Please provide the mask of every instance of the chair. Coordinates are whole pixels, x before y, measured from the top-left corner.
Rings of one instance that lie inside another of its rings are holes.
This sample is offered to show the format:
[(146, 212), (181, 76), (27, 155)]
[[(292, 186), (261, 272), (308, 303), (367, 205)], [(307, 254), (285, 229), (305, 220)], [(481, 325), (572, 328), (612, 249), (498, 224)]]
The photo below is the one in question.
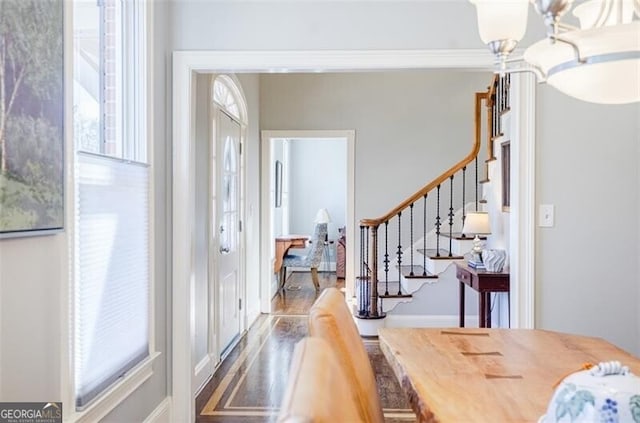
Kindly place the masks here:
[(312, 423), (365, 422), (356, 404), (357, 399), (353, 387), (348, 384), (347, 379), (339, 363), (334, 351), (326, 341), (320, 338), (307, 337), (296, 344), (290, 366), (288, 380), (277, 421), (281, 423)]
[(283, 289), (286, 279), (286, 271), (287, 267), (297, 267), (310, 268), (313, 283), (316, 289), (319, 290), (318, 268), (321, 263), (325, 246), (325, 242), (327, 235), (327, 223), (320, 223), (315, 226), (314, 233), (310, 241), (311, 245), (307, 255), (303, 256), (291, 254), (285, 255), (283, 259), (281, 278), (280, 285), (280, 289)]
[(374, 423), (384, 423), (384, 418), (374, 373), (369, 358), (343, 294), (335, 286), (324, 290), (310, 309), (309, 318), (309, 332), (311, 336), (323, 338), (328, 342), (334, 350), (350, 384), (356, 387), (356, 392), (361, 413), (365, 416), (367, 422)]

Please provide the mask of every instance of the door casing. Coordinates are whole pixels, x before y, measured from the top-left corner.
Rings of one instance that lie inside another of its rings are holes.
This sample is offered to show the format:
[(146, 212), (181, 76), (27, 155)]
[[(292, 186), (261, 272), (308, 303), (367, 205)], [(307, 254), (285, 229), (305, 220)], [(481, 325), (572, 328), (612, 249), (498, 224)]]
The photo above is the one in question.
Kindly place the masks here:
[[(172, 318), (171, 342), (172, 346), (172, 421), (195, 421), (195, 394), (191, 385), (193, 365), (191, 357), (193, 329), (191, 318), (193, 286), (193, 212), (195, 208), (194, 133), (192, 125), (194, 119), (195, 77), (196, 73), (235, 72), (281, 72), (284, 68), (291, 72), (324, 72), (448, 68), (489, 70), (493, 68), (493, 56), (485, 49), (435, 49), (431, 50), (360, 50), (216, 51), (173, 51), (172, 122), (172, 224), (171, 228)], [(534, 324), (535, 274), (535, 153), (535, 110), (535, 79), (531, 74), (516, 74), (514, 78), (513, 96), (523, 108), (516, 113), (519, 124), (520, 147), (512, 149), (512, 169), (519, 169), (518, 175), (512, 175), (511, 184), (518, 194), (512, 197), (511, 223), (512, 233), (510, 260), (515, 289), (511, 296), (512, 326), (519, 328), (532, 328)]]

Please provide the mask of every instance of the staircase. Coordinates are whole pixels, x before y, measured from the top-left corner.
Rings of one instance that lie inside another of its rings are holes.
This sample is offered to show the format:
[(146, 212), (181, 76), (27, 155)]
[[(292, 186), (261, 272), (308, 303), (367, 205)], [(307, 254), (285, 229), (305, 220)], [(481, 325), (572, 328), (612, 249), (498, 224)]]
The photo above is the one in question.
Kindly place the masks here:
[(483, 203), (481, 196), (482, 185), (490, 182), (489, 164), (495, 159), (493, 142), (502, 135), (502, 115), (509, 110), (509, 75), (495, 75), (487, 91), (475, 94), (475, 130), (474, 139), (469, 152), (464, 158), (381, 217), (361, 219), (360, 227), (359, 275), (356, 279), (356, 303), (354, 309), (355, 320), (362, 336), (376, 336), (378, 328), (386, 326), (385, 317), (399, 304), (411, 302), (416, 291), (438, 283), (441, 276), (453, 263), (464, 261), (472, 246), (472, 238), (461, 233), (467, 212), (481, 210)]

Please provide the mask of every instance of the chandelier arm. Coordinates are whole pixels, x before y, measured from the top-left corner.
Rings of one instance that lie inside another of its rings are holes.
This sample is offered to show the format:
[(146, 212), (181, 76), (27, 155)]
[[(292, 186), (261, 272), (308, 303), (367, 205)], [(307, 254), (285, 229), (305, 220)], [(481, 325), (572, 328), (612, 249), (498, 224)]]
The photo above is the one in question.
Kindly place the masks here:
[(505, 59), (504, 62), (506, 64), (510, 63), (514, 63), (518, 62), (521, 63), (525, 62), (525, 60), (523, 56), (519, 56), (521, 57), (513, 57)]
[(506, 73), (510, 74), (525, 73), (532, 73), (537, 77), (538, 82), (542, 83), (546, 83), (546, 76), (542, 70), (539, 67), (532, 64), (527, 64), (531, 67), (516, 68), (512, 68), (498, 69), (494, 70), (493, 74), (499, 74), (501, 75)]
[(581, 63), (585, 63), (586, 60), (582, 57), (580, 50), (578, 45), (573, 42), (569, 40), (567, 40), (557, 36), (558, 35), (554, 35), (550, 37), (550, 39), (555, 42), (561, 42), (570, 45), (573, 49), (578, 62)]
[(580, 28), (576, 26), (558, 22), (557, 26), (558, 30), (562, 30), (568, 32), (573, 31), (581, 29)]

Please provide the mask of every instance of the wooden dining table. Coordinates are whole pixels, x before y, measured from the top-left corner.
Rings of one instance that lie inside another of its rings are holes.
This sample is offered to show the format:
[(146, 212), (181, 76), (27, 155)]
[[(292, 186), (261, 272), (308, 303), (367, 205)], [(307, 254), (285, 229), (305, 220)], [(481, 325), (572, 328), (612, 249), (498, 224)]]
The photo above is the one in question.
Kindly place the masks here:
[(584, 363), (596, 364), (602, 361), (617, 360), (628, 366), (634, 374), (640, 375), (640, 359), (602, 339), (542, 330), (517, 329), (437, 328), (381, 328), (379, 332), (380, 347), (394, 372), (420, 422), (537, 422), (545, 413), (557, 383), (574, 371), (579, 371)]

